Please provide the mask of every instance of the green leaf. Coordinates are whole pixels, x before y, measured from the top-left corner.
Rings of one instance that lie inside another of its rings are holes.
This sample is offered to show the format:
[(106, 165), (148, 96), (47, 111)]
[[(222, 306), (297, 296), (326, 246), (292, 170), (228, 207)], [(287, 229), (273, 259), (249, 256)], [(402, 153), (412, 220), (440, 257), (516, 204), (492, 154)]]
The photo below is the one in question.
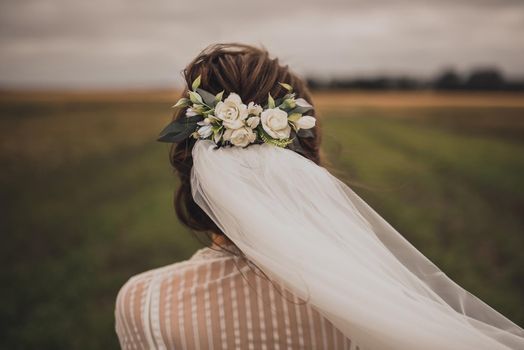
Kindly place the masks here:
[(299, 113), (293, 113), (288, 115), (288, 120), (292, 122), (295, 122), (299, 120), (302, 115)]
[(190, 101), (188, 98), (180, 98), (176, 103), (176, 104), (171, 107), (174, 108), (187, 107), (189, 105)]
[(217, 103), (221, 101), (223, 97), (224, 91), (223, 89), (222, 91), (217, 94), (216, 93), (215, 99), (215, 103)]
[(202, 97), (203, 101), (207, 106), (212, 107), (214, 106), (215, 98), (215, 96), (205, 90), (198, 88), (197, 87), (196, 92)]
[(202, 98), (198, 93), (193, 91), (189, 91), (189, 94), (191, 102), (198, 104), (202, 104), (203, 102)]
[(195, 131), (198, 126), (197, 123), (202, 120), (204, 120), (202, 116), (197, 115), (197, 116), (188, 117), (184, 117), (173, 121), (166, 126), (160, 133), (157, 141), (163, 142), (167, 142), (176, 143), (181, 141), (188, 137)]
[(290, 92), (294, 91), (293, 90), (293, 87), (290, 85), (285, 83), (279, 82), (280, 85), (285, 89)]
[(273, 98), (269, 92), (268, 97), (268, 108), (272, 109), (275, 108), (275, 102)]
[(192, 86), (192, 90), (195, 91), (196, 91), (197, 87), (198, 89), (201, 83), (201, 75), (200, 75), (193, 81)]
[(289, 112), (290, 114), (297, 113), (303, 114), (308, 111), (313, 110), (313, 107), (302, 107), (298, 106)]
[(297, 138), (295, 134), (295, 137), (292, 138), (292, 142), (289, 146), (289, 150), (290, 149), (300, 154), (305, 155), (306, 155), (306, 153), (303, 148), (298, 137)]
[(297, 132), (297, 136), (301, 138), (314, 138), (314, 134), (312, 130), (313, 129), (301, 129)]

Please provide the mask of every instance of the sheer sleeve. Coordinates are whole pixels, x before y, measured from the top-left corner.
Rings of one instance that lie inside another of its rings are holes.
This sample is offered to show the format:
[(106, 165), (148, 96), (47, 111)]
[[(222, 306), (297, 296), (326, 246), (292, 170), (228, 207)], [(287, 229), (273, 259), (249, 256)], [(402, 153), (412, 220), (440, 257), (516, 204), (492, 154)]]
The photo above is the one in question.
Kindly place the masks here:
[(128, 281), (121, 289), (116, 301), (116, 331), (122, 349), (210, 349), (214, 350), (247, 349), (258, 350), (269, 349), (308, 350), (318, 349), (341, 350), (355, 349), (355, 344), (318, 311), (279, 284), (275, 283), (259, 273), (243, 259), (207, 248), (198, 252), (190, 261), (175, 264), (136, 276)]
[(121, 349), (149, 349), (151, 348), (147, 342), (142, 315), (145, 304), (146, 292), (149, 287), (151, 279), (150, 275), (139, 275), (129, 280), (120, 290), (116, 299), (115, 316), (115, 329), (120, 343)]

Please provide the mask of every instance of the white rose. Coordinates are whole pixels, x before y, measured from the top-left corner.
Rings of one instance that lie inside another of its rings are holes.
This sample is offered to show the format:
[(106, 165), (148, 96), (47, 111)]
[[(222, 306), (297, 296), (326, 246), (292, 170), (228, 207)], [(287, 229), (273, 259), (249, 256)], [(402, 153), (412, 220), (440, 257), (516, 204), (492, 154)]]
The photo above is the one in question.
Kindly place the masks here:
[(230, 141), (231, 135), (233, 131), (232, 129), (226, 129), (223, 134), (223, 140), (226, 141)]
[(250, 117), (246, 120), (246, 124), (252, 129), (254, 129), (259, 125), (260, 119), (259, 117), (253, 116), (254, 117)]
[(310, 116), (301, 116), (295, 123), (295, 125), (300, 129), (309, 129), (314, 127), (316, 123), (316, 119), (314, 117)]
[(249, 144), (254, 142), (256, 138), (256, 134), (251, 129), (247, 127), (242, 128), (233, 130), (229, 129), (224, 134), (224, 139), (230, 141), (233, 145), (241, 147), (245, 147)]
[(261, 121), (263, 129), (272, 137), (276, 139), (285, 139), (290, 137), (291, 128), (288, 123), (287, 113), (277, 107), (276, 108), (264, 110), (261, 114)]
[(241, 99), (236, 93), (232, 93), (222, 102), (221, 100), (215, 107), (215, 116), (223, 121), (224, 128), (233, 129), (238, 129), (244, 126), (244, 120), (248, 117), (247, 106), (242, 103)]
[(210, 125), (200, 127), (197, 131), (198, 135), (202, 138), (206, 138), (210, 136), (212, 133), (212, 126)]
[(258, 116), (262, 111), (263, 110), (261, 106), (258, 105), (253, 102), (250, 102), (247, 107), (248, 114)]

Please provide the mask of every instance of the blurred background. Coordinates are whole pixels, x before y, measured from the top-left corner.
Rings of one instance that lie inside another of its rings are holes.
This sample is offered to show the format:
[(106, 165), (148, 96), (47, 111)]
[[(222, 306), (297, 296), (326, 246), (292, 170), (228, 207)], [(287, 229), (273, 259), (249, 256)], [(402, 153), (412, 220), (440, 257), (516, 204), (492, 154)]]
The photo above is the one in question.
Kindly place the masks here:
[(1, 202), (0, 349), (117, 349), (113, 323), (114, 300), (121, 285), (135, 273), (188, 258), (201, 244), (175, 218), (171, 200), (177, 184), (168, 163), (168, 146), (154, 141), (159, 131), (171, 119), (171, 105), (178, 99), (182, 81), (180, 71), (202, 49), (210, 43), (235, 41), (263, 46), (309, 81), (322, 122), (324, 151), (333, 172), (346, 181), (397, 229), (454, 280), (523, 327), (524, 321), (524, 2), (517, 0), (374, 0), (213, 1), (137, 0), (0, 0), (0, 190)]

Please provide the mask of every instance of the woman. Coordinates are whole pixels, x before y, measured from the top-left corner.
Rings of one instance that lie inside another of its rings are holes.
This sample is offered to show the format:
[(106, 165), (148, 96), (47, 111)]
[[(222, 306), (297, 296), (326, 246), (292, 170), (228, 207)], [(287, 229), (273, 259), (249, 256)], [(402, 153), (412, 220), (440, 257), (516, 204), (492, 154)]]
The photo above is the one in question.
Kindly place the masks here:
[(159, 141), (173, 142), (171, 161), (181, 181), (175, 200), (177, 216), (192, 230), (212, 233), (213, 246), (199, 251), (189, 260), (144, 273), (129, 280), (119, 293), (116, 307), (117, 331), (122, 348), (241, 349), (524, 349), (524, 331), (453, 282), (413, 247), (352, 191), (321, 167), (319, 152), (320, 134), (310, 96), (303, 82), (264, 51), (249, 45), (213, 45), (202, 52), (184, 71), (188, 89), (177, 103), (174, 120), (162, 131)]

